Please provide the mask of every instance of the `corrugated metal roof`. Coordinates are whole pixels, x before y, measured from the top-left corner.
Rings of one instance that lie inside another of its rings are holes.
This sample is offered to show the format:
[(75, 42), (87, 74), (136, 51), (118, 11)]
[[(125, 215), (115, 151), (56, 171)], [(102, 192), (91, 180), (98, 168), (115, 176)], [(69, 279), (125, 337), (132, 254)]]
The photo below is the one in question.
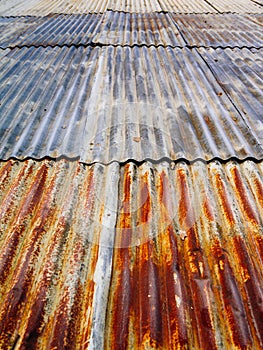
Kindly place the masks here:
[(45, 160), (38, 162), (29, 160), (22, 162), (15, 161), (1, 162), (0, 168), (1, 186), (0, 290), (2, 302), (0, 312), (0, 348), (81, 349), (139, 349), (143, 348), (160, 349), (225, 349), (236, 348), (259, 349), (263, 347), (262, 287), (263, 271), (262, 225), (263, 209), (263, 164), (247, 161), (241, 164), (212, 162), (208, 165), (198, 161), (190, 166), (183, 163), (163, 163), (156, 165), (147, 162), (139, 166), (129, 163), (121, 167), (116, 163), (106, 166), (98, 164), (87, 166), (74, 162)]
[(173, 12), (180, 13), (214, 13), (219, 11), (215, 8), (215, 7), (211, 5), (211, 1), (201, 0), (197, 0), (193, 1), (189, 0), (158, 0), (163, 11)]
[(261, 13), (262, 15), (262, 5), (260, 5), (258, 1), (248, 0), (240, 0), (236, 1), (228, 0), (209, 0), (209, 3), (214, 7), (220, 12), (226, 12), (247, 13)]
[(66, 0), (68, 1), (60, 0), (30, 0), (26, 1), (16, 0), (7, 0), (1, 1), (0, 10), (0, 16), (29, 16), (27, 15), (36, 16), (45, 16), (52, 13), (76, 14), (87, 13), (97, 13), (106, 11), (108, 4), (109, 0)]
[[(243, 112), (238, 110), (239, 103), (233, 104), (226, 93), (229, 89), (220, 86), (207, 66), (196, 50), (147, 47), (109, 47), (99, 48), (68, 47), (58, 48), (25, 48), (12, 50), (1, 61), (2, 76), (1, 132), (1, 141), (0, 156), (4, 159), (11, 157), (23, 158), (28, 157), (41, 158), (45, 156), (57, 157), (63, 155), (70, 157), (80, 157), (83, 162), (90, 163), (96, 161), (107, 163), (114, 160), (123, 161), (130, 159), (143, 160), (147, 158), (157, 160), (164, 157), (172, 159), (185, 158), (189, 160), (200, 158), (207, 160), (217, 157), (224, 159), (234, 156), (241, 158), (252, 156), (256, 158), (262, 157), (262, 147), (259, 140), (261, 135), (260, 110), (250, 108), (250, 119), (258, 122), (249, 126), (243, 118)], [(258, 91), (260, 87), (259, 72), (249, 76), (250, 84), (248, 95)], [(247, 50), (239, 50), (240, 71), (244, 70), (245, 78), (247, 73), (242, 67), (242, 54), (247, 59)], [(251, 62), (251, 67), (259, 67), (263, 58), (258, 54), (257, 59)], [(240, 81), (235, 80), (233, 75), (234, 90), (239, 89)], [(216, 64), (224, 66), (230, 63), (223, 58)], [(245, 86), (242, 93), (246, 95)]]
[(199, 49), (202, 55), (215, 75), (217, 80), (221, 85), (224, 92), (228, 94), (247, 124), (249, 130), (250, 128), (256, 130), (261, 144), (263, 144), (263, 68), (263, 49), (258, 50), (254, 49), (250, 50), (246, 49), (242, 50), (236, 49), (228, 49), (224, 50), (219, 48), (215, 50), (209, 49), (207, 50)]
[(263, 47), (263, 32), (262, 27), (263, 15), (254, 15), (252, 14), (248, 15), (226, 14), (192, 14), (187, 15), (179, 14), (181, 15), (172, 14), (172, 18), (177, 24), (181, 34), (182, 34), (187, 44), (191, 46), (222, 47), (253, 47), (258, 48)]
[(153, 45), (157, 46), (161, 45), (166, 46), (168, 45), (173, 46), (185, 46), (185, 42), (179, 32), (174, 22), (168, 14), (160, 13), (128, 13), (108, 11), (104, 16), (100, 31), (94, 40), (94, 43), (117, 45)]
[(57, 15), (59, 14), (45, 17), (12, 18), (14, 17), (0, 19), (1, 26), (3, 30), (0, 36), (0, 46), (3, 48), (9, 47), (34, 46), (44, 46), (83, 45), (88, 45), (100, 30), (100, 23), (102, 18), (102, 14)]

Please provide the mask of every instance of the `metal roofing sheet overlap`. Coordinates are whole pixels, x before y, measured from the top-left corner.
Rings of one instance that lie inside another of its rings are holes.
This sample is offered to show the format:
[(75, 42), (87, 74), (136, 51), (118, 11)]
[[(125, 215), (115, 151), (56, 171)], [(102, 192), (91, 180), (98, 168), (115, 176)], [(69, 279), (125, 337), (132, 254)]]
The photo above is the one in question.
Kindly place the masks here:
[(170, 14), (176, 23), (181, 34), (188, 45), (193, 46), (220, 47), (251, 47), (258, 48), (263, 47), (263, 15), (252, 15), (254, 14), (244, 15), (232, 14), (190, 14), (184, 15)]
[[(239, 103), (233, 104), (228, 95), (228, 89), (220, 85), (196, 50), (147, 47), (109, 47), (99, 48), (68, 47), (58, 48), (25, 48), (13, 50), (2, 59), (1, 66), (2, 74), (1, 83), (3, 87), (1, 93), (1, 141), (0, 156), (4, 159), (15, 157), (22, 159), (28, 157), (41, 158), (45, 156), (56, 157), (63, 155), (70, 157), (80, 157), (82, 161), (89, 163), (96, 161), (107, 163), (114, 160), (123, 161), (130, 159), (143, 160), (147, 158), (157, 160), (164, 157), (172, 159), (184, 158), (191, 160), (198, 158), (209, 160), (215, 157), (226, 159), (233, 156), (243, 158), (250, 156), (262, 158), (260, 102), (255, 103), (255, 108), (249, 108), (250, 115), (246, 117), (243, 112), (238, 110)], [(258, 53), (257, 59), (251, 62), (250, 85), (248, 99), (257, 98), (259, 93), (262, 56)], [(242, 71), (242, 55), (247, 59), (247, 51), (235, 50)], [(229, 63), (223, 57), (217, 64), (223, 66)], [(233, 84), (240, 84), (233, 73)]]
[(29, 160), (22, 162), (16, 161), (0, 162), (1, 233), (0, 238), (0, 293), (2, 301), (0, 309), (0, 347), (5, 348), (31, 348), (48, 349), (69, 347), (76, 349), (92, 348), (99, 349), (139, 349), (149, 347), (155, 349), (225, 349), (236, 348), (259, 349), (263, 346), (262, 288), (263, 268), (262, 228), (263, 206), (263, 164), (247, 161), (241, 164), (229, 161), (225, 166), (216, 161), (209, 164), (197, 162), (189, 166), (184, 163), (162, 163), (154, 165), (147, 162), (139, 166), (129, 163), (124, 166), (118, 164), (85, 166), (76, 162), (44, 160), (40, 162)]

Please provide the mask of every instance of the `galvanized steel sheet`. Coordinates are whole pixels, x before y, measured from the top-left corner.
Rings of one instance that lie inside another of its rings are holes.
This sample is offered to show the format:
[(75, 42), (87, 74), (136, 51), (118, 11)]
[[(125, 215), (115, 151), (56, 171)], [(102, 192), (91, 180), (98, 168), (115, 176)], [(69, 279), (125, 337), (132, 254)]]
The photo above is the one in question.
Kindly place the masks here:
[(205, 50), (200, 47), (199, 51), (205, 60), (215, 76), (222, 89), (229, 97), (233, 102), (247, 125), (248, 134), (251, 129), (256, 130), (261, 144), (263, 144), (263, 49), (250, 49), (252, 50), (245, 49), (241, 50), (237, 49), (218, 49), (214, 50), (210, 49)]
[(181, 15), (171, 14), (171, 15), (177, 26), (186, 43), (191, 46), (220, 47), (240, 47), (238, 48), (246, 47), (253, 47), (258, 48), (263, 47), (263, 15), (255, 15), (251, 14), (247, 15), (229, 14), (195, 14), (187, 15), (179, 14)]
[(261, 349), (263, 345), (262, 289), (263, 277), (262, 219), (263, 215), (263, 165), (248, 161), (241, 164), (229, 161), (225, 166), (216, 161), (206, 165), (200, 161), (189, 166), (184, 163), (145, 163), (140, 166), (130, 163), (120, 168), (119, 164), (86, 166), (77, 162), (43, 160), (39, 162), (31, 160), (20, 162), (12, 160), (0, 163), (0, 200), (1, 204), (0, 239), (0, 347), (23, 349), (146, 349)]
[[(36, 47), (41, 46), (45, 47), (50, 46), (88, 45), (100, 30), (100, 23), (102, 18), (102, 14), (80, 14), (76, 15), (50, 15), (46, 17), (30, 17), (21, 19), (17, 18), (0, 19), (0, 24), (3, 20), (3, 31), (0, 35), (0, 45), (2, 48), (11, 47), (34, 46)], [(21, 20), (23, 26), (24, 20), (27, 26), (26, 30), (21, 31), (20, 26)], [(8, 31), (11, 26), (12, 32)]]
[[(64, 155), (70, 157), (79, 157), (83, 162), (90, 163), (97, 161), (104, 163), (134, 159), (140, 161), (148, 158), (156, 160), (166, 157), (173, 160), (180, 158), (191, 160), (199, 158), (209, 160), (215, 157), (226, 159), (234, 156), (242, 159), (248, 157), (261, 158), (263, 153), (261, 141), (260, 100), (255, 103), (256, 108), (250, 108), (248, 118), (258, 123), (248, 125), (241, 111), (237, 110), (238, 103), (232, 103), (224, 87), (220, 85), (196, 50), (147, 47), (115, 47), (111, 46), (102, 48), (84, 47), (26, 48), (11, 50), (1, 61), (1, 116), (0, 124), (1, 134), (0, 156), (4, 159), (15, 157), (22, 159), (28, 157), (41, 158), (47, 155), (54, 158)], [(260, 84), (259, 73), (251, 76), (251, 86), (243, 87), (243, 96), (255, 93), (259, 96)], [(246, 66), (247, 51), (241, 50), (238, 57), (240, 65)], [(254, 54), (255, 60), (251, 55), (251, 68), (259, 68), (261, 57)], [(239, 80), (232, 81), (240, 85)], [(232, 89), (238, 90), (239, 85)], [(226, 62), (231, 67), (231, 61)]]
[(174, 47), (177, 46), (185, 46), (185, 42), (179, 32), (174, 22), (168, 14), (158, 13), (128, 13), (108, 11), (104, 16), (99, 32), (93, 42), (108, 45), (153, 45), (157, 46), (161, 45), (165, 46), (169, 45)]
[(45, 16), (52, 13), (66, 14), (97, 13), (106, 11), (109, 0), (70, 0), (66, 1), (62, 0), (30, 0), (26, 1), (16, 0), (4, 0), (0, 2), (0, 16)]

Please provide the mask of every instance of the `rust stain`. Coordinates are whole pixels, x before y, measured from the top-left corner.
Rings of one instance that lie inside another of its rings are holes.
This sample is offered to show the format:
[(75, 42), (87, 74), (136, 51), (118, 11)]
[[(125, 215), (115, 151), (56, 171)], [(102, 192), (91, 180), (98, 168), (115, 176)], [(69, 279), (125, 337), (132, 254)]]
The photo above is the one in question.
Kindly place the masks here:
[(221, 177), (220, 174), (215, 174), (216, 187), (219, 195), (219, 197), (221, 204), (222, 210), (226, 218), (227, 222), (229, 226), (233, 226), (235, 223), (235, 219), (232, 211), (231, 206), (229, 202), (227, 192), (225, 188), (225, 186)]
[(228, 326), (225, 332), (230, 331), (232, 341), (238, 348), (242, 349), (246, 348), (252, 344), (251, 334), (250, 333), (246, 317), (245, 309), (240, 292), (238, 284), (236, 280), (234, 272), (230, 264), (227, 253), (223, 250), (218, 240), (214, 244), (211, 248), (212, 254), (214, 258), (215, 262), (215, 271), (218, 276), (220, 285), (220, 289), (222, 293), (222, 301), (220, 301), (224, 303), (224, 312), (221, 318), (227, 320)]
[(241, 237), (236, 236), (233, 239), (234, 246), (236, 250), (236, 254), (238, 259), (240, 273), (241, 273), (242, 282), (246, 291), (248, 300), (255, 324), (257, 332), (261, 346), (263, 346), (263, 292), (261, 287), (258, 282), (260, 280), (257, 272), (255, 268), (252, 264), (250, 257), (245, 244)]
[(248, 220), (253, 224), (254, 224), (258, 225), (259, 223), (255, 213), (251, 205), (247, 195), (246, 192), (247, 192), (243, 181), (237, 168), (235, 167), (230, 171), (232, 172), (236, 188), (236, 194), (237, 194), (239, 198), (241, 203), (242, 211), (246, 216), (247, 220)]

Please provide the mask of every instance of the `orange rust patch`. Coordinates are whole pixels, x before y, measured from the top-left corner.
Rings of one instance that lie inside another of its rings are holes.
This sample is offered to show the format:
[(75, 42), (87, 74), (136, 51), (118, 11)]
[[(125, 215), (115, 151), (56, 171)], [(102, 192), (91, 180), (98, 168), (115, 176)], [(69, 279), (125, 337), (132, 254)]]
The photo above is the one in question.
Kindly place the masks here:
[(221, 177), (220, 174), (216, 174), (215, 177), (216, 181), (216, 185), (218, 193), (219, 193), (220, 201), (222, 205), (222, 209), (224, 213), (229, 225), (231, 225), (231, 226), (235, 224), (235, 219), (232, 211), (231, 206), (229, 202), (227, 197), (227, 193)]

